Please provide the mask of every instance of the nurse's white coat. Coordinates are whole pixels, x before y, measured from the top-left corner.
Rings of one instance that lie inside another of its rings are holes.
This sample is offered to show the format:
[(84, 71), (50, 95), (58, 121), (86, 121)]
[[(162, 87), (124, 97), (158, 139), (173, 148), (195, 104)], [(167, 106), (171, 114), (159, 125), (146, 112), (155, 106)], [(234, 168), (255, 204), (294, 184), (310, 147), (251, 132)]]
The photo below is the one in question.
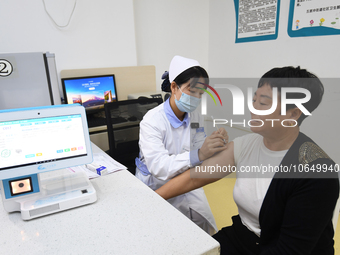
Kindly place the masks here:
[[(202, 116), (196, 111), (188, 114), (188, 118), (184, 124), (176, 128), (172, 126), (165, 112), (164, 107), (170, 107), (169, 100), (164, 103), (147, 112), (140, 124), (140, 136), (139, 140), (140, 154), (139, 158), (140, 162), (136, 169), (136, 177), (142, 181), (152, 189), (155, 190), (165, 184), (168, 180), (190, 168), (195, 167), (191, 164), (190, 153), (198, 159), (197, 151), (203, 144), (206, 136), (204, 130)], [(201, 188), (195, 190), (168, 200), (174, 206), (191, 219), (190, 209), (204, 217), (211, 227), (217, 231), (216, 224), (203, 189)], [(199, 123), (199, 129), (191, 128), (190, 123)], [(150, 174), (146, 175), (145, 170), (141, 169), (145, 167)]]

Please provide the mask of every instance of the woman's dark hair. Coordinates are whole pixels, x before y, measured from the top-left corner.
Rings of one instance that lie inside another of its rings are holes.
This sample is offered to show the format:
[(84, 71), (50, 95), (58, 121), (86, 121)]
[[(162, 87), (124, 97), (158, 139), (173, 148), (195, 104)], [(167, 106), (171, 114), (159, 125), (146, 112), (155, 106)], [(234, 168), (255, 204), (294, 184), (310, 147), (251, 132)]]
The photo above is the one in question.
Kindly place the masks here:
[[(209, 78), (207, 73), (205, 69), (199, 66), (194, 66), (184, 71), (175, 78), (174, 81), (180, 87), (191, 79), (193, 78), (194, 79), (192, 83), (190, 85), (191, 87), (195, 86), (199, 78), (204, 78), (204, 82), (205, 84), (209, 84)], [(163, 82), (161, 86), (163, 92), (171, 92), (171, 84), (169, 80), (169, 76), (168, 72), (165, 72), (162, 76)]]
[[(288, 66), (289, 67), (274, 68), (269, 71), (263, 75), (258, 84), (258, 88), (268, 84), (271, 88), (276, 87), (279, 93), (281, 93), (281, 88), (286, 87), (295, 87), (307, 89), (311, 94), (311, 99), (303, 105), (310, 113), (316, 109), (320, 103), (322, 99), (324, 93), (324, 89), (323, 85), (317, 76), (309, 72), (305, 69), (300, 69), (300, 66), (296, 67)], [(301, 93), (287, 93), (287, 99), (295, 99), (304, 98), (305, 95)], [(298, 120), (298, 125), (300, 126), (302, 122), (309, 115), (306, 115), (303, 112)], [(297, 106), (293, 104), (287, 104), (286, 110), (291, 109)]]

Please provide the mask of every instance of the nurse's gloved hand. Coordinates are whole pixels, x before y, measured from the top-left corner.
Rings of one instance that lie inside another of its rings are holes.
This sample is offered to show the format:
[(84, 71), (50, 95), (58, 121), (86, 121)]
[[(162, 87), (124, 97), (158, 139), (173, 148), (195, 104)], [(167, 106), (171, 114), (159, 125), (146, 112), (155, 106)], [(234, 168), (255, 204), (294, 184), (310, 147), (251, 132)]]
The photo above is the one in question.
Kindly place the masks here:
[[(199, 160), (202, 161), (212, 156), (216, 153), (226, 149), (227, 148), (228, 138), (227, 132), (222, 128), (212, 133), (212, 135), (208, 136), (205, 140), (202, 146), (199, 150), (198, 152)], [(224, 133), (221, 129), (222, 129), (226, 132)]]

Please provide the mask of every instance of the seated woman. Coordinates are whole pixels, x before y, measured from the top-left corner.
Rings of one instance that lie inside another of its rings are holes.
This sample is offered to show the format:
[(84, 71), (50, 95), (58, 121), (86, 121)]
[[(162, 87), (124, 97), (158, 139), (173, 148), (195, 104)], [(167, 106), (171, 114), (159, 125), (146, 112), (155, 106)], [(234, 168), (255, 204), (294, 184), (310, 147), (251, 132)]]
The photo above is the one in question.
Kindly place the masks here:
[[(203, 83), (207, 84), (209, 80), (207, 72), (200, 65), (198, 61), (179, 56), (175, 56), (170, 63), (169, 72), (166, 72), (163, 76), (164, 81), (162, 85), (162, 90), (166, 92), (171, 92), (171, 97), (162, 104), (147, 112), (140, 124), (140, 137), (139, 141), (140, 155), (136, 160), (136, 177), (155, 191), (173, 177), (198, 164), (202, 161), (218, 152), (228, 148), (224, 144), (224, 140), (228, 140), (227, 132), (222, 128), (211, 135), (207, 137), (204, 131), (203, 121), (199, 113), (195, 110), (200, 103), (204, 87)], [(209, 234), (214, 234), (217, 230), (216, 224), (205, 195), (203, 189), (201, 188), (169, 200), (170, 203)]]
[[(334, 170), (337, 166), (315, 142), (299, 131), (299, 127), (306, 116), (296, 105), (287, 105), (286, 115), (281, 114), (280, 98), (281, 90), (287, 87), (294, 87), (307, 89), (311, 94), (310, 100), (302, 105), (310, 112), (317, 108), (321, 101), (324, 91), (323, 85), (316, 76), (303, 69), (290, 67), (270, 69), (260, 80), (253, 99), (253, 105), (255, 110), (267, 110), (271, 108), (273, 101), (273, 88), (277, 88), (278, 93), (277, 108), (273, 113), (265, 116), (252, 115), (251, 129), (254, 133), (237, 138), (228, 144), (228, 148), (203, 162), (201, 167), (212, 166), (236, 166), (237, 172), (237, 177), (234, 189), (234, 200), (237, 205), (239, 214), (232, 217), (233, 225), (222, 229), (213, 236), (221, 245), (221, 254), (285, 254), (300, 254), (327, 255), (334, 254), (333, 241), (334, 231), (332, 223), (332, 216), (339, 194), (339, 183), (338, 174)], [(220, 179), (228, 173), (222, 173), (212, 178), (207, 178), (201, 173), (200, 178), (191, 178), (191, 175), (200, 167), (196, 167), (181, 174), (160, 188), (156, 192), (166, 199), (184, 193)], [(243, 170), (253, 167), (269, 166), (276, 170), (264, 176), (260, 173), (248, 173)], [(288, 93), (286, 97), (301, 98), (301, 93)]]

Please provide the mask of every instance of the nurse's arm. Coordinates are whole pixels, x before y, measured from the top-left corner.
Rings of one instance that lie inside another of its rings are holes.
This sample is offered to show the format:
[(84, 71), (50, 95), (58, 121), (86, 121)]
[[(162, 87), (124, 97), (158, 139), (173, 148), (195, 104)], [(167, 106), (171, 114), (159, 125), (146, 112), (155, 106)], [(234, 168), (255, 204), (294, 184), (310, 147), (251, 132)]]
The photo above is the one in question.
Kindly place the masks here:
[(231, 168), (235, 165), (234, 160), (234, 145), (231, 141), (227, 146), (229, 147), (221, 152), (204, 161), (201, 165), (190, 169), (168, 181), (165, 185), (156, 190), (156, 194), (157, 193), (166, 200), (171, 198), (188, 192), (206, 185), (221, 179), (231, 173), (232, 173)]

